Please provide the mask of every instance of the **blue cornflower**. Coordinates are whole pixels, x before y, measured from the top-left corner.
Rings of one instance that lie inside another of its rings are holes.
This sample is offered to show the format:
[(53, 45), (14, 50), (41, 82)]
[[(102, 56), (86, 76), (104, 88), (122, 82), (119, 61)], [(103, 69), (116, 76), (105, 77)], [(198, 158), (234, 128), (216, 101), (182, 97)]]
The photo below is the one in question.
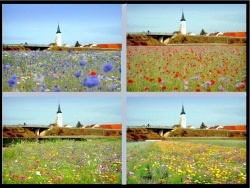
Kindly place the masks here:
[(87, 65), (87, 62), (83, 60), (82, 59), (79, 63), (81, 67), (82, 65), (82, 67)]
[(61, 92), (61, 90), (59, 86), (57, 85), (55, 85), (54, 93), (55, 92)]
[(76, 78), (79, 78), (82, 74), (82, 72), (80, 71), (76, 71), (74, 74)]
[(3, 70), (7, 70), (11, 68), (12, 67), (8, 64), (3, 66)]
[(57, 67), (53, 67), (53, 72), (56, 73), (57, 71)]
[(85, 86), (89, 88), (95, 87), (95, 86), (99, 85), (99, 81), (97, 77), (95, 76), (91, 76), (84, 78), (82, 81), (83, 86)]
[(8, 83), (9, 87), (13, 87), (17, 85), (18, 77), (15, 75), (11, 75), (13, 76), (9, 79)]
[(121, 74), (121, 68), (118, 68), (118, 70)]
[(40, 87), (40, 91), (45, 92), (46, 90), (46, 85), (44, 84), (43, 83)]
[(62, 91), (58, 88), (54, 89), (54, 92), (60, 92)]
[(104, 72), (108, 72), (112, 71), (113, 67), (113, 64), (112, 63), (108, 63), (103, 66), (103, 70)]

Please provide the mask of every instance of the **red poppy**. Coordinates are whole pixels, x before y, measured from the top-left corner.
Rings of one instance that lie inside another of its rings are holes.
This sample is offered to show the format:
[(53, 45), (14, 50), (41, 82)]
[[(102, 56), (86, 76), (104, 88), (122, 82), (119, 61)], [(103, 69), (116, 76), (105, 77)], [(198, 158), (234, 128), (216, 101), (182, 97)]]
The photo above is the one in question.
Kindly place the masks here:
[(174, 78), (176, 78), (180, 76), (180, 73), (179, 72), (175, 72)]
[(128, 82), (130, 84), (134, 83), (133, 82), (133, 80), (129, 79)]
[(166, 90), (166, 86), (161, 86), (161, 90), (164, 91)]
[(153, 78), (149, 78), (149, 82), (151, 82), (155, 80)]
[(94, 71), (90, 71), (92, 72), (89, 72), (89, 76), (96, 76), (98, 74)]
[(158, 83), (161, 83), (162, 81), (162, 80), (159, 76), (158, 78)]
[(211, 92), (211, 89), (209, 88), (207, 88), (207, 92)]
[(145, 91), (149, 91), (149, 87), (145, 87), (144, 90)]
[(200, 92), (201, 91), (198, 87), (198, 89), (196, 89), (196, 92)]
[(214, 80), (210, 80), (210, 85), (214, 85), (215, 83), (215, 81)]
[(221, 74), (222, 72), (222, 70), (217, 70), (217, 74)]

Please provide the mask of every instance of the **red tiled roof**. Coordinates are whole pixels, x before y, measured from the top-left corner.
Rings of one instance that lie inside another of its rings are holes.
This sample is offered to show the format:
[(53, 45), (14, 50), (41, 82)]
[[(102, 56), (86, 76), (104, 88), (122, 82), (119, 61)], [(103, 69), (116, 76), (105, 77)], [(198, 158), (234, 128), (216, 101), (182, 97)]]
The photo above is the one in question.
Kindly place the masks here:
[(246, 130), (246, 126), (244, 125), (227, 125), (229, 126), (225, 126), (220, 130)]
[(116, 129), (121, 130), (122, 128), (122, 124), (103, 124), (99, 126), (101, 127), (99, 128), (110, 129)]
[(225, 32), (225, 34), (224, 32), (222, 36), (236, 37), (246, 37), (246, 32)]

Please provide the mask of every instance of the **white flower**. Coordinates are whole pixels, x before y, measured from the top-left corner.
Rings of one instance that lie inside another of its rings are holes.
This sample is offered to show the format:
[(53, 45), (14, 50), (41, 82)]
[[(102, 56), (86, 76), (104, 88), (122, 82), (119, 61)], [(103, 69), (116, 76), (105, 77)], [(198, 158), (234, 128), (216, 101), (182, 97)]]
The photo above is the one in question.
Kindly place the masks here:
[(42, 176), (40, 175), (42, 174), (38, 171), (36, 171), (36, 175)]

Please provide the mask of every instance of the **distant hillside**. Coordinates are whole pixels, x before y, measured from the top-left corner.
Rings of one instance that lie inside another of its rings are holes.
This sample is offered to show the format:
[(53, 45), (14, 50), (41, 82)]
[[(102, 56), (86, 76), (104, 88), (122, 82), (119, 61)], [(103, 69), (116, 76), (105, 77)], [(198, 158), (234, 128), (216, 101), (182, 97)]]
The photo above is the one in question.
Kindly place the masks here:
[(19, 137), (20, 138), (36, 138), (40, 136), (38, 136), (33, 132), (27, 129), (25, 129), (21, 127), (3, 127), (3, 133), (2, 137), (5, 138), (15, 138)]
[(165, 133), (163, 137), (151, 130), (144, 128), (127, 128), (127, 141), (133, 141), (152, 140), (163, 140), (167, 138), (180, 137), (226, 137), (224, 138), (232, 137), (236, 138), (237, 137), (246, 137), (246, 131), (238, 131), (218, 130), (212, 130), (208, 129), (204, 130), (198, 129), (188, 129), (178, 128), (172, 131)]
[(141, 34), (127, 34), (127, 45), (130, 46), (163, 46), (165, 45), (161, 43), (157, 40), (151, 37)]
[[(55, 51), (65, 51), (69, 50), (76, 51), (96, 50), (117, 51), (121, 51), (122, 47), (122, 44), (116, 43), (112, 44), (101, 44), (91, 45), (93, 44), (86, 45), (82, 47), (77, 47), (71, 46), (73, 47), (59, 46), (52, 46), (46, 50)], [(3, 45), (3, 51), (29, 51), (32, 49), (28, 48), (27, 48), (21, 45), (19, 46), (13, 46)]]
[(198, 129), (188, 129), (178, 128), (178, 129), (171, 131), (168, 135), (168, 137), (246, 137), (246, 131), (232, 131), (222, 130), (204, 129), (205, 130)]
[(169, 40), (168, 44), (182, 44), (199, 43), (216, 43), (233, 44), (242, 44), (246, 43), (246, 38), (233, 37), (217, 36), (200, 36), (176, 35)]
[(107, 136), (115, 136), (120, 137), (122, 134), (121, 124), (106, 124), (102, 126), (104, 127), (92, 128), (64, 128), (54, 127), (45, 131), (42, 133), (40, 133), (40, 136), (36, 135), (34, 132), (29, 130), (29, 128), (15, 127), (10, 127), (4, 126), (2, 132), (3, 130), (3, 138), (39, 138), (43, 136), (79, 136), (86, 135)]
[[(218, 36), (195, 36), (183, 35), (179, 34), (175, 36), (174, 36), (171, 38), (169, 38), (167, 44), (193, 44), (198, 43), (196, 44), (203, 43), (211, 43), (230, 44), (246, 44), (246, 38)], [(151, 37), (147, 36), (143, 34), (127, 34), (127, 45), (130, 46), (165, 46), (157, 40)]]
[(114, 130), (108, 129), (90, 128), (63, 128), (55, 127), (47, 131), (46, 132), (44, 136), (77, 136), (88, 135), (105, 136), (116, 136), (120, 137), (122, 134), (122, 130), (112, 129)]
[(127, 128), (127, 141), (135, 141), (152, 140), (164, 140), (165, 138), (160, 136), (160, 135), (156, 133), (151, 130), (149, 130), (145, 128)]

